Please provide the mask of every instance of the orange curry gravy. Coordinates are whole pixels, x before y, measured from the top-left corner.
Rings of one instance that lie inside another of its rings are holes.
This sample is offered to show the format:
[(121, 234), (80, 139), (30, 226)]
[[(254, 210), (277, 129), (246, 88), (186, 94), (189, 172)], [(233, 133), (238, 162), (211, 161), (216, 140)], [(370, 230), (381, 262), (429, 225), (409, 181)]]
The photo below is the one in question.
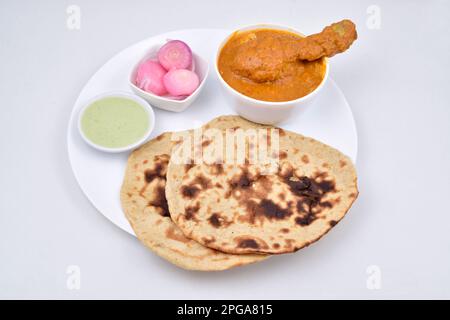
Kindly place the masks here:
[[(227, 42), (222, 49), (217, 62), (219, 71), (224, 80), (234, 89), (245, 95), (259, 100), (277, 102), (287, 101), (297, 99), (310, 93), (320, 84), (324, 77), (326, 66), (324, 58), (311, 62), (299, 60), (286, 61), (284, 53), (292, 49), (296, 42), (301, 36), (291, 32), (271, 29), (257, 29), (248, 31), (236, 32)], [(274, 71), (275, 75), (265, 72), (262, 77), (257, 72), (262, 60), (266, 67), (268, 62)], [(253, 58), (244, 61), (238, 60), (244, 56)], [(243, 65), (245, 66), (245, 72), (238, 68)], [(244, 50), (248, 50), (245, 55), (241, 54)], [(251, 64), (255, 65), (254, 70)]]

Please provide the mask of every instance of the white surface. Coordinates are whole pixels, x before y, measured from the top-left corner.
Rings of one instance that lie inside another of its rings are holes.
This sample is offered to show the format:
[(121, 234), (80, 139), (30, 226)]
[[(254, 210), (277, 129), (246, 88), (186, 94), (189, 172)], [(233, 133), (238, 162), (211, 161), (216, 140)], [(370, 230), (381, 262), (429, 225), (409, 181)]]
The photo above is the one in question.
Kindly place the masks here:
[[(450, 298), (450, 217), (448, 199), (450, 188), (450, 117), (448, 81), (449, 59), (450, 1), (440, 1), (292, 1), (255, 0), (241, 1), (169, 1), (23, 1), (0, 1), (0, 142), (0, 298), (11, 298), (346, 298)], [(142, 39), (171, 30), (190, 28), (234, 28), (240, 25), (269, 22), (291, 25), (307, 33), (317, 32), (324, 25), (345, 17), (353, 19), (358, 24), (359, 38), (349, 52), (332, 59), (330, 72), (348, 99), (356, 120), (359, 142), (357, 167), (361, 194), (348, 216), (330, 233), (319, 242), (296, 254), (277, 257), (258, 264), (221, 273), (196, 273), (180, 270), (148, 252), (137, 240), (105, 220), (84, 196), (72, 174), (67, 154), (67, 125), (74, 102), (87, 80), (106, 60), (122, 49)], [(66, 27), (66, 7), (74, 3), (80, 6), (82, 14), (80, 31), (69, 31)], [(66, 267), (77, 264), (81, 270), (81, 290), (67, 290)], [(366, 27), (367, 9), (373, 3), (381, 9), (381, 30), (371, 30)], [(381, 270), (381, 290), (368, 290), (366, 268), (376, 264)]]
[[(90, 148), (82, 139), (77, 126), (79, 112), (92, 97), (104, 92), (115, 91), (129, 91), (128, 76), (136, 61), (151, 47), (165, 39), (180, 39), (189, 44), (193, 50), (208, 58), (214, 63), (215, 55), (218, 45), (227, 34), (227, 30), (211, 29), (195, 29), (175, 31), (149, 38), (125, 49), (113, 57), (95, 73), (84, 87), (76, 101), (69, 121), (68, 134), (68, 143), (69, 159), (76, 178), (83, 192), (98, 210), (113, 223), (129, 233), (134, 234), (122, 211), (119, 198), (119, 192), (125, 170), (128, 154), (106, 154)], [(300, 113), (294, 113), (290, 120), (281, 125), (283, 128), (316, 138), (337, 148), (349, 156), (355, 163), (357, 152), (357, 135), (351, 110), (344, 96), (335, 84), (331, 81), (325, 85), (324, 90), (315, 103), (310, 109)], [(195, 128), (218, 116), (234, 113), (220, 93), (220, 83), (215, 73), (209, 77), (207, 87), (202, 98), (198, 100), (187, 110), (181, 113), (168, 112), (155, 108), (156, 126), (150, 137), (155, 137), (164, 132), (185, 130)], [(206, 43), (204, 39), (211, 40)]]

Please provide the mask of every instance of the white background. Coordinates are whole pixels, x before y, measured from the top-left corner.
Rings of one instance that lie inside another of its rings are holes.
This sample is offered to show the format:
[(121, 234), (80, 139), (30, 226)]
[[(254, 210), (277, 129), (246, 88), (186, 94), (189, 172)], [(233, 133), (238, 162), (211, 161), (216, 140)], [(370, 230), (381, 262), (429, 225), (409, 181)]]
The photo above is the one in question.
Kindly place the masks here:
[[(232, 1), (86, 1), (2, 1), (0, 9), (0, 298), (286, 298), (450, 298), (450, 106), (449, 67), (450, 1), (282, 1), (278, 0)], [(73, 104), (85, 82), (110, 57), (124, 48), (147, 37), (172, 30), (188, 28), (231, 28), (261, 22), (271, 22), (293, 26), (307, 33), (317, 32), (326, 24), (348, 17), (358, 24), (359, 39), (347, 53), (332, 59), (331, 74), (345, 94), (354, 112), (359, 136), (358, 168), (360, 196), (348, 215), (336, 228), (319, 242), (295, 254), (276, 257), (259, 264), (217, 273), (188, 272), (171, 265), (146, 250), (136, 239), (117, 228), (94, 209), (77, 186), (68, 161), (66, 142), (66, 129)], [(71, 3), (81, 7), (81, 30), (71, 30), (66, 27), (66, 9)], [(68, 290), (66, 269), (70, 264), (81, 267), (81, 290)], [(367, 28), (367, 7), (374, 4), (381, 8), (381, 29), (375, 30)], [(367, 289), (367, 267), (377, 265), (381, 271), (381, 289)]]

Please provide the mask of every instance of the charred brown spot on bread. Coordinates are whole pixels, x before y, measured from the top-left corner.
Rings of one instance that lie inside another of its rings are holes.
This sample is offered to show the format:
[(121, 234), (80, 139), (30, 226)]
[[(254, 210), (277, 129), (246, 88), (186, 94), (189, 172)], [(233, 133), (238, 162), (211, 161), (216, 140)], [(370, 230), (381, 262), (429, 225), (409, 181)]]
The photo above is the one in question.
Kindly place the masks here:
[(241, 188), (246, 188), (251, 187), (252, 181), (250, 178), (249, 173), (247, 169), (243, 169), (242, 173), (239, 175), (232, 178), (229, 182), (230, 186), (232, 189)]
[(287, 152), (283, 151), (280, 151), (279, 154), (279, 158), (282, 160), (286, 159), (288, 155)]
[(195, 216), (198, 211), (199, 211), (200, 207), (200, 205), (198, 201), (194, 206), (190, 206), (185, 208), (185, 219), (188, 220), (195, 220)]
[(278, 128), (279, 134), (279, 136), (283, 137), (283, 136), (287, 135), (286, 134), (285, 130), (284, 130), (280, 128)]
[(334, 181), (328, 180), (324, 180), (319, 182), (314, 182), (315, 186), (316, 184), (319, 189), (319, 192), (323, 195), (327, 193), (336, 191)]
[(150, 201), (148, 205), (156, 207), (160, 209), (159, 212), (161, 216), (166, 217), (170, 217), (170, 211), (169, 213), (168, 203), (165, 194), (165, 184), (162, 186), (158, 186), (155, 190), (154, 199)]
[(223, 185), (217, 182), (215, 185), (216, 188), (222, 189), (223, 187)]
[[(239, 221), (247, 223), (254, 224), (257, 217), (262, 222), (264, 218), (268, 218), (272, 219), (283, 214), (281, 208), (274, 208), (275, 203), (273, 201), (266, 199), (269, 193), (272, 189), (272, 182), (268, 177), (257, 172), (250, 173), (247, 167), (244, 166), (240, 174), (234, 176), (228, 181), (229, 187), (225, 194), (225, 198), (228, 198), (232, 195), (242, 207), (246, 209), (246, 214), (237, 213)], [(254, 199), (265, 199), (259, 202)]]
[(289, 250), (293, 250), (291, 249), (295, 247), (294, 246), (295, 240), (294, 239), (284, 239), (285, 244), (284, 247), (285, 248)]
[[(230, 181), (230, 187), (234, 188), (238, 188), (244, 191), (249, 194), (253, 192), (259, 197), (261, 197), (268, 194), (272, 187), (272, 183), (266, 175), (262, 174), (260, 170), (249, 170), (246, 165), (241, 168), (241, 172), (239, 175), (235, 175)], [(265, 192), (261, 193), (261, 188), (265, 190)]]
[(191, 184), (195, 185), (196, 184), (200, 185), (202, 189), (207, 189), (209, 185), (210, 180), (203, 176), (204, 175), (199, 175), (193, 180)]
[(347, 162), (343, 160), (340, 160), (339, 163), (341, 168), (345, 167), (347, 164)]
[(224, 173), (224, 169), (223, 164), (219, 163), (215, 163), (217, 164), (212, 165), (212, 171), (214, 175), (219, 175)]
[(205, 245), (208, 245), (215, 242), (216, 240), (215, 238), (211, 236), (212, 237), (206, 238), (208, 237), (203, 237), (202, 240)]
[(309, 161), (309, 158), (306, 154), (302, 156), (301, 159), (303, 163), (307, 164), (311, 161)]
[(307, 226), (311, 224), (315, 219), (315, 216), (313, 215), (308, 214), (302, 217), (296, 217), (295, 220), (296, 223), (301, 226)]
[(144, 159), (142, 163), (144, 164), (147, 164), (148, 162), (148, 160), (146, 159), (145, 160)]
[(290, 232), (291, 231), (287, 228), (284, 228), (280, 229), (281, 234), (282, 233), (285, 233), (286, 234)]
[(280, 244), (279, 243), (275, 243), (272, 245), (274, 249), (279, 249), (280, 248)]
[(322, 167), (327, 168), (331, 167), (330, 166), (328, 163), (324, 163), (323, 162)]
[(215, 227), (218, 228), (221, 226), (221, 216), (217, 213), (215, 213), (211, 215), (208, 220), (209, 220), (210, 224)]
[(161, 134), (155, 138), (157, 139), (155, 140), (159, 141), (163, 139), (165, 135), (165, 133)]
[(329, 223), (330, 226), (333, 227), (340, 221), (332, 220), (330, 220)]
[(145, 170), (145, 179), (147, 183), (151, 183), (155, 178), (165, 179), (166, 177), (167, 167), (169, 162), (170, 156), (166, 154), (162, 154), (164, 155), (158, 155), (153, 158), (154, 164), (153, 168)]
[(288, 209), (290, 208), (284, 209), (282, 208), (276, 204), (271, 200), (267, 199), (263, 199), (256, 208), (256, 210), (255, 214), (258, 216), (263, 216), (269, 219), (269, 220), (274, 219), (281, 220), (285, 219), (291, 215), (293, 213)]
[(254, 239), (248, 238), (247, 239), (243, 239), (239, 240), (238, 244), (238, 248), (245, 249), (249, 248), (254, 249), (259, 249), (259, 244)]
[[(144, 194), (147, 190), (147, 186), (151, 183), (156, 179), (156, 181), (163, 181), (165, 185), (166, 175), (168, 163), (170, 159), (170, 156), (166, 154), (162, 154), (154, 156), (153, 161), (153, 166), (150, 168), (144, 171), (144, 176), (146, 183), (139, 192), (140, 196), (145, 197)], [(135, 180), (140, 181), (140, 177), (138, 175)]]
[(213, 213), (208, 219), (209, 223), (214, 227), (216, 228), (225, 227), (229, 226), (232, 222), (233, 221), (228, 221), (226, 217), (223, 216), (218, 213)]
[(209, 186), (210, 182), (211, 181), (202, 175), (199, 175), (194, 178), (189, 184), (181, 186), (181, 194), (186, 198), (195, 198), (201, 190), (206, 190)]
[(287, 152), (285, 151), (280, 151), (279, 156), (281, 160), (283, 160), (287, 158)]
[(326, 172), (318, 172), (311, 178), (304, 176), (298, 177), (294, 175), (293, 171), (291, 171), (290, 176), (284, 176), (285, 182), (288, 186), (291, 192), (296, 196), (297, 200), (296, 206), (299, 216), (295, 218), (295, 223), (301, 226), (305, 226), (309, 225), (316, 220), (319, 213), (325, 208), (333, 208), (334, 204), (338, 202), (336, 198), (334, 201), (328, 200), (329, 201), (322, 200), (327, 194), (336, 190), (334, 181), (326, 179), (328, 175)]
[(320, 203), (320, 206), (323, 208), (332, 208), (334, 204), (334, 200), (333, 202), (331, 201), (324, 201)]
[(285, 181), (289, 187), (292, 192), (297, 195), (302, 195), (306, 194), (308, 190), (311, 186), (311, 181), (308, 177), (304, 176), (299, 178), (292, 176), (288, 178)]
[(188, 163), (184, 165), (184, 170), (186, 174), (192, 167), (194, 167), (195, 164), (193, 163)]
[(182, 186), (181, 188), (181, 192), (184, 197), (188, 198), (192, 198), (196, 197), (200, 190), (201, 189), (196, 186), (188, 185), (190, 186)]
[(278, 175), (283, 178), (288, 178), (292, 176), (294, 172), (293, 168), (290, 164), (286, 163), (282, 163), (279, 169)]
[(248, 223), (255, 224), (256, 220), (260, 221), (262, 223), (266, 220), (282, 220), (286, 219), (294, 213), (291, 209), (292, 202), (287, 204), (287, 208), (283, 208), (276, 204), (270, 199), (263, 199), (259, 202), (252, 199), (248, 199), (244, 201), (244, 205), (248, 214), (238, 217), (239, 221)]
[(203, 146), (201, 147), (206, 147), (210, 145), (213, 141), (209, 139), (204, 139), (201, 144)]

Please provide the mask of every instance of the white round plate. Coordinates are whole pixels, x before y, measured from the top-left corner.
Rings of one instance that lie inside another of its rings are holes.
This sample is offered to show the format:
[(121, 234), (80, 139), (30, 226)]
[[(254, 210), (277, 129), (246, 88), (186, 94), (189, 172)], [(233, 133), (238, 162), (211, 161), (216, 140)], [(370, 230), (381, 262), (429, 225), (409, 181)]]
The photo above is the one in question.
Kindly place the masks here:
[[(95, 150), (83, 141), (77, 129), (77, 115), (84, 103), (92, 97), (104, 92), (121, 90), (131, 92), (128, 83), (129, 74), (134, 66), (152, 45), (163, 42), (167, 39), (180, 39), (189, 44), (193, 51), (210, 60), (210, 73), (205, 87), (196, 101), (182, 113), (175, 113), (154, 108), (156, 121), (152, 138), (166, 131), (184, 130), (198, 127), (215, 117), (234, 113), (224, 100), (212, 65), (217, 48), (229, 31), (217, 29), (192, 29), (171, 32), (147, 39), (129, 47), (114, 56), (95, 73), (87, 83), (79, 95), (73, 108), (68, 128), (68, 149), (70, 162), (75, 176), (82, 190), (95, 207), (114, 224), (133, 235), (135, 235), (124, 215), (120, 205), (119, 193), (126, 165), (128, 154), (110, 154)], [(357, 154), (357, 134), (352, 112), (343, 94), (335, 83), (330, 78), (322, 93), (313, 106), (300, 115), (282, 123), (280, 127), (312, 137), (339, 149), (355, 162)]]

